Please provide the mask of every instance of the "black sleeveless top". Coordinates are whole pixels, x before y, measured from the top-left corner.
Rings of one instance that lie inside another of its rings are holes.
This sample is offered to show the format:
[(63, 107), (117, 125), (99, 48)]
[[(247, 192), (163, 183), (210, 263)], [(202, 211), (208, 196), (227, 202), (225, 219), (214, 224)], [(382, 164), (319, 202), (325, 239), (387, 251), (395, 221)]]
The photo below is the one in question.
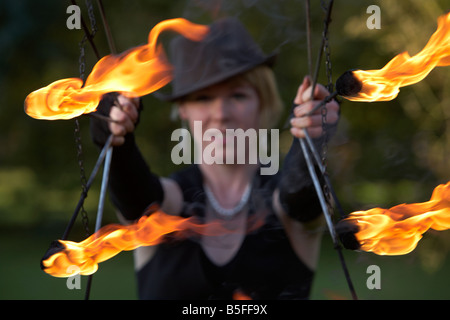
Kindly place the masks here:
[[(181, 240), (169, 237), (158, 246), (154, 255), (137, 273), (139, 299), (232, 299), (234, 293), (238, 291), (254, 299), (308, 299), (314, 274), (298, 257), (293, 250), (286, 234), (272, 207), (272, 197), (279, 175), (269, 176), (256, 175), (254, 179), (252, 193), (249, 203), (249, 212), (248, 231), (239, 250), (231, 260), (223, 266), (218, 266), (209, 260), (202, 248), (199, 238), (190, 238)], [(184, 197), (183, 217), (195, 215), (201, 219), (204, 215), (205, 200), (201, 172), (195, 164), (174, 174), (171, 178), (179, 184)]]

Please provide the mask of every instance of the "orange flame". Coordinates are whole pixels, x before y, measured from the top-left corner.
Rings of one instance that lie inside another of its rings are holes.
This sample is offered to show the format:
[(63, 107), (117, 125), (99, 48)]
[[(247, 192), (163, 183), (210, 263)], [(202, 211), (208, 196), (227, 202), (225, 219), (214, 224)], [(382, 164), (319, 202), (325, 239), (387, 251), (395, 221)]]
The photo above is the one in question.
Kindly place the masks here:
[(379, 255), (399, 255), (406, 254), (414, 250), (423, 233), (430, 229), (438, 230), (440, 231), (450, 229), (450, 181), (446, 184), (437, 186), (434, 191), (429, 201), (421, 203), (407, 204), (403, 204), (387, 209), (376, 208), (366, 211), (352, 212), (346, 220), (358, 226), (359, 230), (355, 235), (361, 246), (361, 250), (375, 253)]
[(84, 86), (82, 80), (78, 78), (69, 78), (56, 81), (45, 87), (30, 93), (25, 100), (25, 112), (33, 118), (50, 120), (61, 119), (70, 119), (86, 113), (94, 112), (103, 94), (110, 92), (121, 92), (131, 97), (142, 96), (158, 90), (172, 80), (172, 66), (168, 63), (161, 45), (157, 45), (158, 36), (163, 31), (170, 29), (181, 34), (194, 41), (200, 41), (208, 31), (208, 27), (195, 24), (181, 18), (161, 21), (149, 32), (148, 43), (129, 50), (119, 55), (109, 55), (99, 60), (88, 77)]
[(446, 66), (450, 65), (450, 13), (438, 17), (438, 28), (430, 38), (425, 47), (417, 54), (412, 57), (406, 52), (401, 53), (395, 57), (381, 69), (364, 71), (360, 70), (353, 71), (353, 76), (361, 82), (362, 88), (360, 92), (353, 96), (345, 97), (346, 99), (354, 101), (388, 101), (393, 99), (398, 95), (400, 87), (411, 85), (423, 80), (436, 66)]
[(239, 289), (238, 289), (234, 291), (232, 297), (233, 300), (252, 300), (252, 298), (241, 290)]
[(58, 240), (61, 250), (53, 254), (41, 262), (43, 270), (50, 275), (57, 277), (66, 277), (73, 276), (73, 266), (78, 266), (79, 274), (84, 275), (89, 275), (95, 273), (98, 269), (98, 264), (113, 257), (122, 251), (126, 251), (133, 250), (141, 246), (150, 246), (158, 244), (163, 241), (164, 236), (170, 233), (176, 232), (179, 236), (190, 232), (207, 236), (222, 235), (231, 232), (219, 222), (213, 222), (206, 224), (199, 224), (194, 222), (194, 218), (183, 218), (179, 216), (169, 215), (161, 211), (155, 211), (150, 216), (144, 215), (135, 223), (127, 226), (116, 224), (106, 225), (95, 233), (83, 241), (77, 242)]

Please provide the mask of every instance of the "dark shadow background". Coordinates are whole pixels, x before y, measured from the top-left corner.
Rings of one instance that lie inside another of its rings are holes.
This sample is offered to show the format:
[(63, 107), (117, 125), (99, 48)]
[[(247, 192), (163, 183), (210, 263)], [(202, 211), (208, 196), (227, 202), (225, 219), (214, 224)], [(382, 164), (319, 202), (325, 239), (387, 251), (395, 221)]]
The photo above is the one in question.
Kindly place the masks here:
[[(80, 174), (74, 137), (74, 121), (44, 121), (30, 118), (23, 112), (23, 102), (27, 94), (58, 79), (79, 76), (79, 43), (83, 35), (82, 30), (69, 30), (66, 26), (68, 1), (5, 0), (0, 5), (0, 299), (82, 299), (86, 282), (83, 276), (82, 290), (68, 290), (64, 279), (53, 278), (40, 270), (39, 262), (51, 241), (61, 236), (81, 193)], [(402, 203), (427, 201), (436, 185), (449, 181), (450, 129), (450, 68), (438, 68), (420, 83), (402, 89), (397, 99), (389, 102), (365, 103), (343, 101), (339, 130), (328, 150), (328, 164), (330, 176), (346, 212), (368, 209), (375, 206), (388, 207)], [(298, 0), (271, 1), (267, 0), (216, 1), (210, 0), (103, 1), (118, 52), (146, 42), (148, 32), (157, 23), (166, 19), (183, 16), (197, 23), (207, 23), (226, 15), (238, 16), (267, 53), (279, 48), (280, 53), (275, 68), (280, 90), (286, 105), (285, 119), (297, 88), (307, 71), (304, 1)], [(347, 69), (379, 69), (400, 52), (407, 51), (412, 55), (421, 50), (437, 27), (436, 18), (450, 9), (446, 0), (376, 1), (335, 1), (330, 29), (331, 55), (333, 82)], [(450, 231), (428, 231), (414, 252), (404, 256), (382, 257), (370, 253), (345, 251), (345, 255), (358, 295), (364, 299), (449, 299)], [(161, 175), (166, 175), (178, 168), (170, 161), (170, 150), (176, 144), (170, 141), (170, 132), (181, 125), (170, 120), (171, 106), (147, 95), (144, 99), (145, 109), (136, 135), (141, 149), (154, 171)], [(136, 291), (131, 252), (125, 252), (102, 264), (94, 277), (91, 298), (96, 299), (136, 299)], [(329, 238), (325, 236), (312, 299), (350, 299), (340, 264)], [(98, 154), (89, 137), (89, 119), (80, 117), (84, 165), (89, 175)], [(312, 1), (313, 54), (315, 59), (320, 41), (324, 14), (318, 1)], [(90, 219), (90, 229), (94, 228), (101, 176), (91, 188), (85, 207)], [(373, 263), (381, 267), (382, 290), (370, 290), (366, 288), (367, 267)], [(366, 7), (376, 3), (381, 9), (381, 30), (368, 30)], [(109, 52), (98, 9), (93, 1), (98, 30), (94, 40), (102, 56)], [(85, 237), (82, 224), (79, 218), (71, 236), (72, 241), (80, 241)], [(91, 49), (86, 42), (86, 74), (96, 62)], [(107, 204), (103, 223), (117, 222), (113, 208)], [(285, 153), (290, 144), (289, 134), (284, 131), (281, 135), (281, 153)], [(85, 2), (79, 1), (83, 16), (89, 24)], [(326, 82), (325, 69), (322, 65), (319, 81)], [(168, 41), (171, 35), (163, 35), (163, 41)]]

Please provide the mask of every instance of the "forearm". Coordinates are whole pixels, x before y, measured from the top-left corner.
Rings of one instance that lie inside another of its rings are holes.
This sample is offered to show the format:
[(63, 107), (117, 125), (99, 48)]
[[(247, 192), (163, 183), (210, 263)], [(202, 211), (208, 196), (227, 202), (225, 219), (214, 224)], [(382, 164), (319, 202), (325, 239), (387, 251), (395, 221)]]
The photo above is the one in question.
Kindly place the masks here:
[[(159, 177), (152, 173), (149, 167), (142, 156), (135, 142), (134, 132), (129, 132), (122, 137), (124, 142), (120, 145), (114, 147), (110, 170), (109, 189), (111, 200), (119, 210), (126, 220), (133, 220), (141, 216), (147, 207), (152, 203), (156, 202), (161, 203), (163, 199), (163, 193)], [(96, 118), (92, 118), (90, 123), (91, 135), (94, 142), (101, 149), (111, 132), (107, 122)], [(108, 117), (110, 116), (112, 107), (116, 98), (114, 92), (104, 96), (99, 105), (96, 112)], [(137, 109), (142, 110), (142, 103)], [(137, 125), (139, 117), (136, 122)]]
[[(319, 101), (312, 102), (306, 99), (310, 94), (302, 98), (305, 94), (306, 81), (304, 81), (294, 102), (303, 104), (293, 106), (292, 119), (290, 120), (291, 126), (291, 132), (294, 137), (291, 147), (285, 159), (282, 173), (279, 185), (279, 197), (280, 203), (284, 211), (292, 218), (303, 223), (312, 222), (321, 215), (322, 209), (301, 147), (298, 138), (305, 139), (305, 130), (308, 130), (317, 154), (321, 154), (324, 145), (335, 133), (339, 116), (339, 105), (334, 101), (329, 102), (325, 107), (327, 111), (327, 116), (324, 120), (322, 113), (318, 114), (308, 115), (314, 107)], [(317, 96), (322, 99), (327, 95), (326, 90), (319, 85)], [(323, 177), (316, 163), (315, 170), (321, 183), (323, 182)]]
[(150, 168), (144, 159), (135, 143), (133, 134), (128, 134), (123, 145), (118, 147), (114, 147), (110, 172), (109, 189), (111, 200), (121, 213), (126, 220), (134, 220), (140, 217), (148, 206), (153, 203), (161, 204), (164, 197), (163, 191), (159, 177), (151, 172)]
[[(311, 222), (319, 217), (322, 211), (312, 180), (307, 167), (306, 161), (302, 152), (298, 139), (294, 138), (290, 149), (285, 159), (280, 181), (278, 186), (279, 192), (279, 198), (280, 204), (285, 213), (294, 219), (303, 223)], [(320, 145), (320, 141), (316, 141), (316, 145)]]

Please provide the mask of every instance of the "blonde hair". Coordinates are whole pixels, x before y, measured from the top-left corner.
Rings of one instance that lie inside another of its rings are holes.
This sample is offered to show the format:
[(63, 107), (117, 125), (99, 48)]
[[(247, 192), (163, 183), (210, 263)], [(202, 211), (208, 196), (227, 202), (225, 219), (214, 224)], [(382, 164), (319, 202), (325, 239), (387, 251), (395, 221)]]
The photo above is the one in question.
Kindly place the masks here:
[(260, 100), (260, 128), (271, 128), (277, 125), (279, 119), (283, 109), (283, 104), (281, 99), (279, 93), (274, 73), (272, 69), (266, 65), (262, 65), (236, 76), (229, 80), (230, 81), (245, 82), (255, 88)]

